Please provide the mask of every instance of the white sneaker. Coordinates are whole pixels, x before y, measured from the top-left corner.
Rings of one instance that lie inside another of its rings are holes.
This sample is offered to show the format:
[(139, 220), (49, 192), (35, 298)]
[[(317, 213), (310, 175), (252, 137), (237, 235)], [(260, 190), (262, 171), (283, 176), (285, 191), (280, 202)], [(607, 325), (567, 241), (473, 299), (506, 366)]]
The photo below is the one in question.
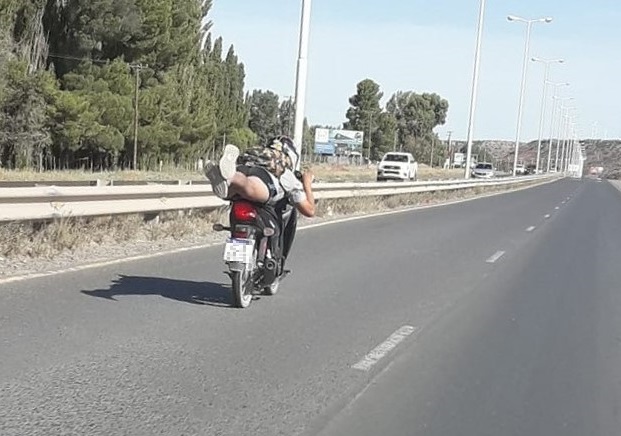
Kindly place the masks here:
[(228, 182), (223, 176), (219, 168), (214, 162), (208, 161), (205, 165), (204, 172), (206, 176), (209, 180), (212, 186), (212, 189), (215, 195), (222, 199), (226, 199), (228, 195)]
[(235, 174), (237, 166), (237, 161), (240, 151), (235, 145), (228, 144), (226, 145), (218, 165), (210, 161), (205, 164), (204, 172), (207, 178), (210, 180), (214, 194), (222, 199), (226, 199), (228, 195), (228, 189), (230, 180)]
[(237, 160), (239, 156), (240, 152), (239, 148), (236, 146), (231, 144), (227, 144), (224, 149), (223, 154), (219, 162), (219, 167), (221, 175), (228, 181), (233, 177), (236, 171), (237, 165)]

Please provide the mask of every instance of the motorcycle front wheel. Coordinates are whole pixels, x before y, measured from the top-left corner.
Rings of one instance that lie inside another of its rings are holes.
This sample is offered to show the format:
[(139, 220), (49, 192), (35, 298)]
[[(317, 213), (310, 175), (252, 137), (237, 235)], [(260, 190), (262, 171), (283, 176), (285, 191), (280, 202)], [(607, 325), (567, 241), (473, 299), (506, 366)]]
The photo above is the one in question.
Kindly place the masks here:
[(264, 290), (265, 294), (269, 296), (274, 296), (278, 292), (280, 283), (280, 278), (278, 278), (270, 285), (265, 287)]

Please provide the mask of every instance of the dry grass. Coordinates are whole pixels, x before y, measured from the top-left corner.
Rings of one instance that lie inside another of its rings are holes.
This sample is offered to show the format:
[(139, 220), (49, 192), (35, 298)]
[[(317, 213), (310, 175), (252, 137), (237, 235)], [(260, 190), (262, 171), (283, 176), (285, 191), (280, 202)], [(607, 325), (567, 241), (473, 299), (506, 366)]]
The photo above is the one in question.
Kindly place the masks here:
[[(313, 165), (312, 169), (316, 177), (319, 181), (332, 182), (371, 182), (376, 180), (376, 167), (356, 166), (320, 165)], [(463, 170), (456, 169), (447, 170), (436, 168), (431, 168), (425, 165), (419, 165), (419, 169), (418, 180), (443, 180), (463, 177)]]
[(160, 172), (150, 171), (127, 171), (105, 172), (94, 172), (74, 170), (60, 171), (48, 171), (39, 173), (35, 171), (17, 171), (0, 169), (0, 181), (88, 181), (100, 179), (106, 180), (125, 181), (164, 181), (187, 180), (204, 180), (204, 176), (199, 172), (183, 170), (184, 169), (171, 169)]
[(48, 223), (13, 223), (0, 226), (0, 256), (7, 258), (38, 258), (49, 259), (62, 252), (71, 252), (82, 247), (120, 244), (135, 241), (157, 241), (165, 239), (182, 240), (191, 235), (205, 234), (211, 232), (212, 224), (216, 222), (226, 223), (227, 217), (224, 208), (213, 211), (196, 211), (189, 213), (168, 212), (160, 215), (157, 221), (146, 221), (142, 216), (134, 215), (114, 217), (106, 217), (56, 220)]
[[(454, 200), (473, 198), (484, 194), (512, 190), (515, 186), (507, 185), (500, 186), (478, 187), (467, 189), (439, 191), (377, 197), (370, 196), (366, 197), (353, 198), (344, 200), (327, 200), (319, 202), (318, 206), (317, 215), (324, 216), (361, 214), (402, 208), (406, 207), (432, 205)], [(523, 187), (539, 183), (539, 181), (521, 185)]]

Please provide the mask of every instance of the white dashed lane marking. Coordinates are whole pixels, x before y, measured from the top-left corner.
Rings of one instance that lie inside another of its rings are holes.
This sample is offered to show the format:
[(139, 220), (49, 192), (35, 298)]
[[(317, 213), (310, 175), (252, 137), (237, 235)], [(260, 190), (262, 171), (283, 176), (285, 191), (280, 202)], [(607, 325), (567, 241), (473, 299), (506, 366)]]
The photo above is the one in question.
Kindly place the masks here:
[(505, 252), (506, 251), (499, 251), (486, 260), (487, 263), (493, 263), (497, 262), (500, 258), (504, 256)]
[(395, 348), (409, 336), (416, 332), (418, 329), (412, 326), (407, 325), (402, 327), (395, 332), (385, 341), (380, 344), (369, 353), (359, 362), (352, 366), (353, 369), (364, 371), (368, 371), (390, 352)]

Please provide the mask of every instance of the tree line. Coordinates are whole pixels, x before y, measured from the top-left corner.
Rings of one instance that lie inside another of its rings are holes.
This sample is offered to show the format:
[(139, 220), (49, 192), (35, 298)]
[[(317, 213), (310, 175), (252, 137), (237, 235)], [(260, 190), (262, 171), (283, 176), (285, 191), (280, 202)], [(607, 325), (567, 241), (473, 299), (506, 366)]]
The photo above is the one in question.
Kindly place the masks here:
[(365, 137), (363, 147), (363, 156), (369, 156), (371, 160), (379, 160), (387, 151), (404, 151), (412, 153), (419, 162), (438, 162), (438, 158), (446, 156), (447, 150), (439, 145), (443, 143), (434, 131), (437, 126), (445, 124), (449, 106), (448, 101), (435, 93), (424, 93), (420, 94), (413, 91), (398, 91), (390, 97), (384, 107), (380, 105), (384, 95), (379, 85), (371, 79), (365, 79), (357, 84), (356, 94), (349, 99), (350, 107), (347, 112), (344, 128), (365, 132)]
[[(235, 143), (243, 147), (263, 142), (276, 133), (293, 134), (294, 103), (268, 90), (245, 91), (245, 68), (232, 45), (226, 48), (223, 39), (212, 34), (209, 14), (213, 0), (3, 0), (0, 4), (0, 167), (43, 170), (87, 167), (98, 170), (132, 167), (136, 148), (139, 169), (155, 169), (161, 161), (173, 165), (190, 165), (200, 157), (213, 156), (224, 143)], [(406, 150), (423, 153), (433, 137), (433, 128), (445, 120), (448, 103), (435, 94), (396, 93), (382, 109), (379, 104), (382, 94), (374, 82), (367, 80), (358, 84), (358, 93), (351, 99), (345, 128), (371, 132), (364, 147), (375, 159), (396, 141)], [(303, 150), (307, 154), (313, 153), (313, 129), (305, 122)]]

